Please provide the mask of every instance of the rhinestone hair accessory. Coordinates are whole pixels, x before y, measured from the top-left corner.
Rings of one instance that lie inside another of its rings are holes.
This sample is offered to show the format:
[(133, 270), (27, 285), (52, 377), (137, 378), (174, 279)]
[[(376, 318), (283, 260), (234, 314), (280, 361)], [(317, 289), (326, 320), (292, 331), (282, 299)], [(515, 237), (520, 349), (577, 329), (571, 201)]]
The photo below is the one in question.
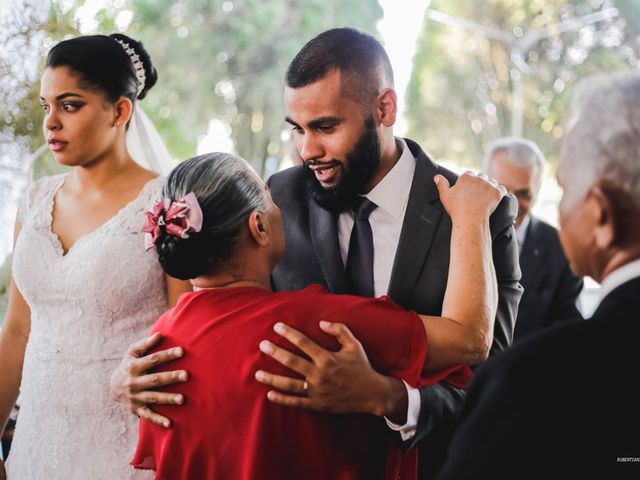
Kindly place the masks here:
[(143, 90), (145, 86), (146, 80), (146, 76), (144, 66), (142, 61), (139, 56), (136, 52), (134, 48), (127, 42), (121, 39), (113, 39), (118, 43), (119, 43), (130, 58), (135, 71), (138, 83), (137, 94), (138, 97)]

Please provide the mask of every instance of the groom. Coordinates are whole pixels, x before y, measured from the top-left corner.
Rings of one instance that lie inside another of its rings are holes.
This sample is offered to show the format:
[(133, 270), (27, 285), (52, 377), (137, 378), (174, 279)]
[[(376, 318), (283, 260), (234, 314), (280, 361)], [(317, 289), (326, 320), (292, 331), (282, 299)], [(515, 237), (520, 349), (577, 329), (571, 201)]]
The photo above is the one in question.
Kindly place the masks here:
[[(306, 44), (291, 63), (286, 74), (285, 103), (297, 150), (305, 164), (274, 175), (269, 181), (274, 200), (282, 211), (286, 238), (286, 252), (271, 278), (275, 290), (301, 289), (313, 283), (323, 284), (332, 292), (391, 296), (398, 304), (423, 314), (440, 315), (448, 274), (451, 221), (441, 205), (432, 177), (442, 173), (453, 183), (457, 176), (434, 163), (415, 142), (393, 136), (397, 107), (391, 67), (385, 51), (375, 38), (352, 29), (343, 28), (326, 31)], [(406, 387), (401, 381), (380, 375), (372, 369), (365, 357), (355, 356), (345, 363), (313, 361), (306, 397), (288, 394), (291, 380), (265, 373), (258, 379), (281, 390), (269, 397), (279, 403), (341, 413), (368, 413), (386, 417), (391, 428), (399, 430), (402, 438), (420, 444), (422, 471), (433, 475), (442, 459), (451, 430), (454, 411), (465, 392), (444, 383), (418, 390)], [(514, 231), (515, 201), (507, 197), (492, 216), (493, 259), (498, 281), (499, 302), (491, 353), (502, 351), (510, 345), (521, 288)], [(148, 390), (175, 382), (182, 372), (146, 375), (152, 365), (175, 358), (180, 351), (159, 352), (145, 358), (143, 354), (158, 341), (157, 337), (134, 345), (112, 382), (114, 396), (142, 416), (156, 422), (167, 421), (150, 410), (147, 403), (177, 403), (176, 395)], [(363, 270), (350, 277), (354, 248), (350, 239), (355, 221), (349, 207), (359, 192), (376, 205), (368, 218), (372, 237), (359, 264)], [(302, 360), (280, 349), (272, 354), (292, 368)]]

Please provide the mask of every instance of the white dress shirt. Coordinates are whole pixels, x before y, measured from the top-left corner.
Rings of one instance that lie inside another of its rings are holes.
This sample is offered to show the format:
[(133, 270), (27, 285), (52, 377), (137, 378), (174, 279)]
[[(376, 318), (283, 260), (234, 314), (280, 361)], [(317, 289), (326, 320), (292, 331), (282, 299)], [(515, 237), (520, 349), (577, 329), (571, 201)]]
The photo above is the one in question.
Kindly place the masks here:
[[(402, 154), (394, 166), (387, 174), (365, 197), (377, 205), (368, 218), (372, 230), (374, 253), (373, 269), (374, 281), (374, 295), (378, 297), (387, 294), (394, 260), (399, 240), (412, 182), (415, 170), (415, 159), (403, 139), (397, 139), (397, 144), (402, 150)], [(346, 264), (351, 233), (354, 223), (353, 211), (349, 210), (340, 214), (338, 220), (338, 230), (341, 258), (346, 269)]]
[(640, 276), (640, 259), (637, 259), (620, 267), (612, 272), (602, 281), (599, 293), (599, 299), (595, 308), (594, 311), (606, 296), (619, 286), (627, 282)]
[[(374, 253), (373, 265), (374, 287), (374, 296), (379, 297), (387, 294), (394, 260), (399, 241), (416, 165), (415, 160), (406, 143), (402, 138), (396, 138), (397, 145), (402, 151), (400, 158), (387, 174), (365, 197), (377, 205), (376, 209), (369, 215), (369, 221), (372, 230)], [(387, 419), (387, 424), (394, 430), (399, 431), (403, 440), (408, 440), (414, 436), (421, 405), (420, 395), (418, 390), (409, 386), (405, 382), (408, 392), (408, 403), (407, 422), (403, 425), (395, 425)], [(341, 213), (338, 219), (338, 232), (341, 256), (346, 269), (346, 266), (351, 233), (354, 223), (353, 211)]]
[(520, 225), (516, 230), (516, 236), (519, 252), (520, 254), (522, 251), (522, 247), (525, 241), (528, 228), (531, 218), (528, 214), (522, 221)]

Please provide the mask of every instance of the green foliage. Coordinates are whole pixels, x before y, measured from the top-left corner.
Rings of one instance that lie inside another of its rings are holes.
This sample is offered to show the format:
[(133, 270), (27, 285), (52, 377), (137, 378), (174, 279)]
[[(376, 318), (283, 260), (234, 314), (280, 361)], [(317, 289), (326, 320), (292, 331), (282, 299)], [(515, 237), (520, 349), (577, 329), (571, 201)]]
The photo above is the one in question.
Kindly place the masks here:
[(130, 1), (134, 16), (128, 33), (143, 40), (158, 69), (160, 80), (144, 104), (144, 108), (160, 128), (175, 157), (184, 158), (193, 154), (199, 137), (205, 134), (210, 119), (217, 118), (229, 125), (237, 153), (250, 161), (258, 171), (264, 174), (264, 161), (271, 156), (279, 157), (283, 150), (281, 137), (284, 115), (282, 95), (282, 78), (287, 65), (302, 45), (313, 36), (330, 27), (349, 25), (375, 34), (375, 24), (383, 14), (376, 1), (349, 2), (325, 1), (281, 1), (237, 0), (233, 2), (218, 0), (167, 3), (154, 0)]
[[(436, 158), (452, 160), (471, 167), (479, 167), (485, 149), (492, 139), (512, 134), (512, 91), (514, 84), (511, 70), (515, 69), (507, 42), (516, 42), (533, 30), (580, 17), (612, 6), (610, 1), (574, 2), (563, 0), (490, 0), (482, 2), (467, 0), (452, 2), (433, 0), (431, 8), (502, 33), (508, 41), (502, 42), (468, 30), (454, 27), (426, 19), (414, 61), (414, 68), (407, 94), (408, 135), (423, 143)], [(640, 4), (631, 1), (615, 2), (621, 13), (619, 17), (569, 32), (555, 33), (534, 43), (524, 54), (528, 72), (523, 76), (523, 135), (538, 143), (552, 163), (556, 162), (561, 138), (568, 119), (568, 106), (573, 85), (579, 79), (596, 72), (609, 72), (637, 67), (640, 50), (637, 33), (640, 25)]]
[[(42, 128), (43, 117), (39, 97), (40, 84), (39, 79), (48, 46), (68, 35), (77, 35), (76, 8), (63, 11), (54, 3), (51, 7), (48, 17), (43, 18), (38, 9), (37, 2), (17, 1), (13, 4), (14, 10), (5, 19), (5, 24), (0, 25), (0, 42), (5, 43), (7, 49), (1, 57), (0, 68), (2, 75), (2, 82), (0, 90), (0, 152), (0, 156), (5, 162), (9, 159), (16, 163), (1, 166), (22, 176), (28, 167), (32, 168), (28, 173), (34, 178), (62, 171), (48, 150), (42, 152), (31, 165), (25, 165), (29, 160), (28, 154), (16, 155), (15, 150), (9, 147), (18, 143), (24, 152), (36, 152), (44, 143)], [(32, 60), (40, 63), (37, 72), (32, 71), (29, 64)], [(13, 157), (2, 157), (6, 150), (12, 152)], [(22, 57), (25, 49), (29, 51), (28, 60)], [(6, 185), (6, 192), (11, 191), (11, 185)], [(0, 199), (5, 202), (8, 200), (0, 195)]]

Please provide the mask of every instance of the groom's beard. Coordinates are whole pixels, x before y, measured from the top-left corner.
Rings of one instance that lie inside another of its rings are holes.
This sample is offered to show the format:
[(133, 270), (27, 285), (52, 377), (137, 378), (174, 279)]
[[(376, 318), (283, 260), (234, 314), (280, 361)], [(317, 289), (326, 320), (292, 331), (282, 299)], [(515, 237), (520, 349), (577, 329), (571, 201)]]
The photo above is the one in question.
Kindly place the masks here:
[(316, 178), (314, 173), (305, 163), (303, 167), (307, 189), (316, 203), (322, 207), (336, 213), (340, 213), (352, 207), (354, 199), (359, 193), (363, 193), (380, 166), (380, 159), (381, 151), (379, 138), (377, 134), (373, 117), (369, 117), (364, 124), (365, 129), (352, 150), (346, 157), (346, 162), (338, 161), (342, 172), (341, 179), (335, 187), (325, 189)]

